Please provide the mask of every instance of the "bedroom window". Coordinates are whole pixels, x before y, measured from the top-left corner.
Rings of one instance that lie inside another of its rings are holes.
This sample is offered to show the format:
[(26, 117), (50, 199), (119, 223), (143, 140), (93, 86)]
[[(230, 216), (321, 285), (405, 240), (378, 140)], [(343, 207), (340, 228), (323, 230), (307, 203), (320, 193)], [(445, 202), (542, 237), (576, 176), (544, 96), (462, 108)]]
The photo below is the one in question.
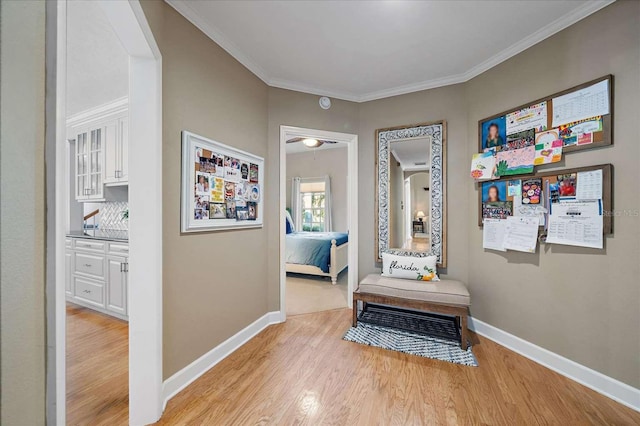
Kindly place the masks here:
[(301, 182), (300, 187), (300, 195), (301, 217), (302, 231), (313, 232), (325, 232), (325, 206), (326, 196), (324, 180), (312, 182)]

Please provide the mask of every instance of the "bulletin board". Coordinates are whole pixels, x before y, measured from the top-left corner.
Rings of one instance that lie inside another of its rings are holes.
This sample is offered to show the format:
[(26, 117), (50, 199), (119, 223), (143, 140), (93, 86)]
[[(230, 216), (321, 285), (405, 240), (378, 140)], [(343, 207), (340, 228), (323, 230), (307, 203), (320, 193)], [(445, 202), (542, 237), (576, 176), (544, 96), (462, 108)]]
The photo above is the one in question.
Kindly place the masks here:
[[(580, 150), (596, 148), (613, 144), (613, 75), (608, 75), (502, 112), (478, 121), (478, 152), (482, 152), (489, 148), (498, 149), (516, 149), (537, 143), (537, 132), (557, 131), (563, 142), (562, 154)], [(608, 113), (585, 116), (583, 112), (588, 111), (597, 112), (600, 105), (604, 106), (608, 99), (607, 109), (599, 109)], [(489, 135), (489, 126), (494, 126), (494, 130)]]
[[(548, 194), (545, 194), (545, 187), (553, 188), (551, 198), (562, 197), (575, 195), (575, 189), (579, 183), (578, 178), (578, 173), (602, 170), (602, 199), (603, 221), (603, 235), (613, 234), (613, 222), (611, 213), (613, 208), (613, 167), (610, 163), (600, 165), (540, 172), (531, 175), (505, 178), (496, 180), (479, 182), (478, 211), (478, 226), (483, 227), (483, 218), (488, 217), (504, 219), (514, 215), (514, 205), (519, 203), (514, 197), (524, 197), (525, 184), (528, 198), (527, 205), (540, 204), (545, 208), (547, 207), (543, 200), (548, 200)], [(514, 194), (515, 190), (510, 190), (516, 187), (516, 181), (520, 182), (520, 195)]]
[(226, 230), (248, 228), (259, 228), (263, 226), (264, 209), (263, 205), (264, 183), (264, 158), (252, 154), (187, 131), (182, 131), (182, 181), (181, 232), (196, 232)]

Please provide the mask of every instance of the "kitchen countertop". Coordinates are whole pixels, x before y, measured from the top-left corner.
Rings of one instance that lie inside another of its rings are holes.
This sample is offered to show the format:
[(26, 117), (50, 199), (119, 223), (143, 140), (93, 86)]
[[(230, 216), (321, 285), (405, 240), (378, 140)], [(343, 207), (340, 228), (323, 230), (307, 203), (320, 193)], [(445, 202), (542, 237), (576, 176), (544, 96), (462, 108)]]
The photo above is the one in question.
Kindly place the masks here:
[(113, 241), (128, 242), (128, 231), (118, 230), (92, 229), (87, 229), (83, 231), (71, 231), (66, 234), (67, 237), (76, 238), (92, 239)]

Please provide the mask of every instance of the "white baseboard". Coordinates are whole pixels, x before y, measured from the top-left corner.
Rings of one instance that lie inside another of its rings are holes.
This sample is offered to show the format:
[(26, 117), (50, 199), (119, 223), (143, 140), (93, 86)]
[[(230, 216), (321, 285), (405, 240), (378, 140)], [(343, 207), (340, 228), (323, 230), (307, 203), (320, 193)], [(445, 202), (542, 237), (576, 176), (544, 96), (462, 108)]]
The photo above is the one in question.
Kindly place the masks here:
[(469, 317), (469, 329), (521, 355), (593, 390), (626, 406), (640, 412), (640, 390), (559, 355), (520, 338), (477, 319)]
[(234, 335), (167, 379), (163, 384), (163, 411), (168, 401), (194, 381), (263, 330), (270, 325), (280, 323), (284, 320), (280, 311), (276, 311), (267, 313)]

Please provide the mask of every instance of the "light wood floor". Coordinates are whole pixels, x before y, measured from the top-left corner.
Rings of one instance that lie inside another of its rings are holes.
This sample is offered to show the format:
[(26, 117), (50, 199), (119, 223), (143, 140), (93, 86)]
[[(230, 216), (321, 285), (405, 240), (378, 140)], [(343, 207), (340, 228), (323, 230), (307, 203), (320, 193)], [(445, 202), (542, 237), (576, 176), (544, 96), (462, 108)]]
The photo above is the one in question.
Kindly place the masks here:
[(67, 310), (67, 425), (128, 425), (128, 326), (127, 322), (73, 304), (67, 303)]
[(429, 243), (429, 238), (420, 238), (414, 237), (406, 240), (401, 248), (405, 250), (422, 251), (428, 251), (431, 249)]
[(480, 367), (467, 367), (343, 341), (342, 336), (350, 326), (351, 310), (341, 309), (291, 317), (285, 323), (269, 327), (184, 390), (170, 401), (159, 425), (409, 425), (444, 424), (457, 425), (572, 425), (597, 424), (640, 425), (640, 414), (506, 349), (486, 339), (475, 336), (474, 352)]

